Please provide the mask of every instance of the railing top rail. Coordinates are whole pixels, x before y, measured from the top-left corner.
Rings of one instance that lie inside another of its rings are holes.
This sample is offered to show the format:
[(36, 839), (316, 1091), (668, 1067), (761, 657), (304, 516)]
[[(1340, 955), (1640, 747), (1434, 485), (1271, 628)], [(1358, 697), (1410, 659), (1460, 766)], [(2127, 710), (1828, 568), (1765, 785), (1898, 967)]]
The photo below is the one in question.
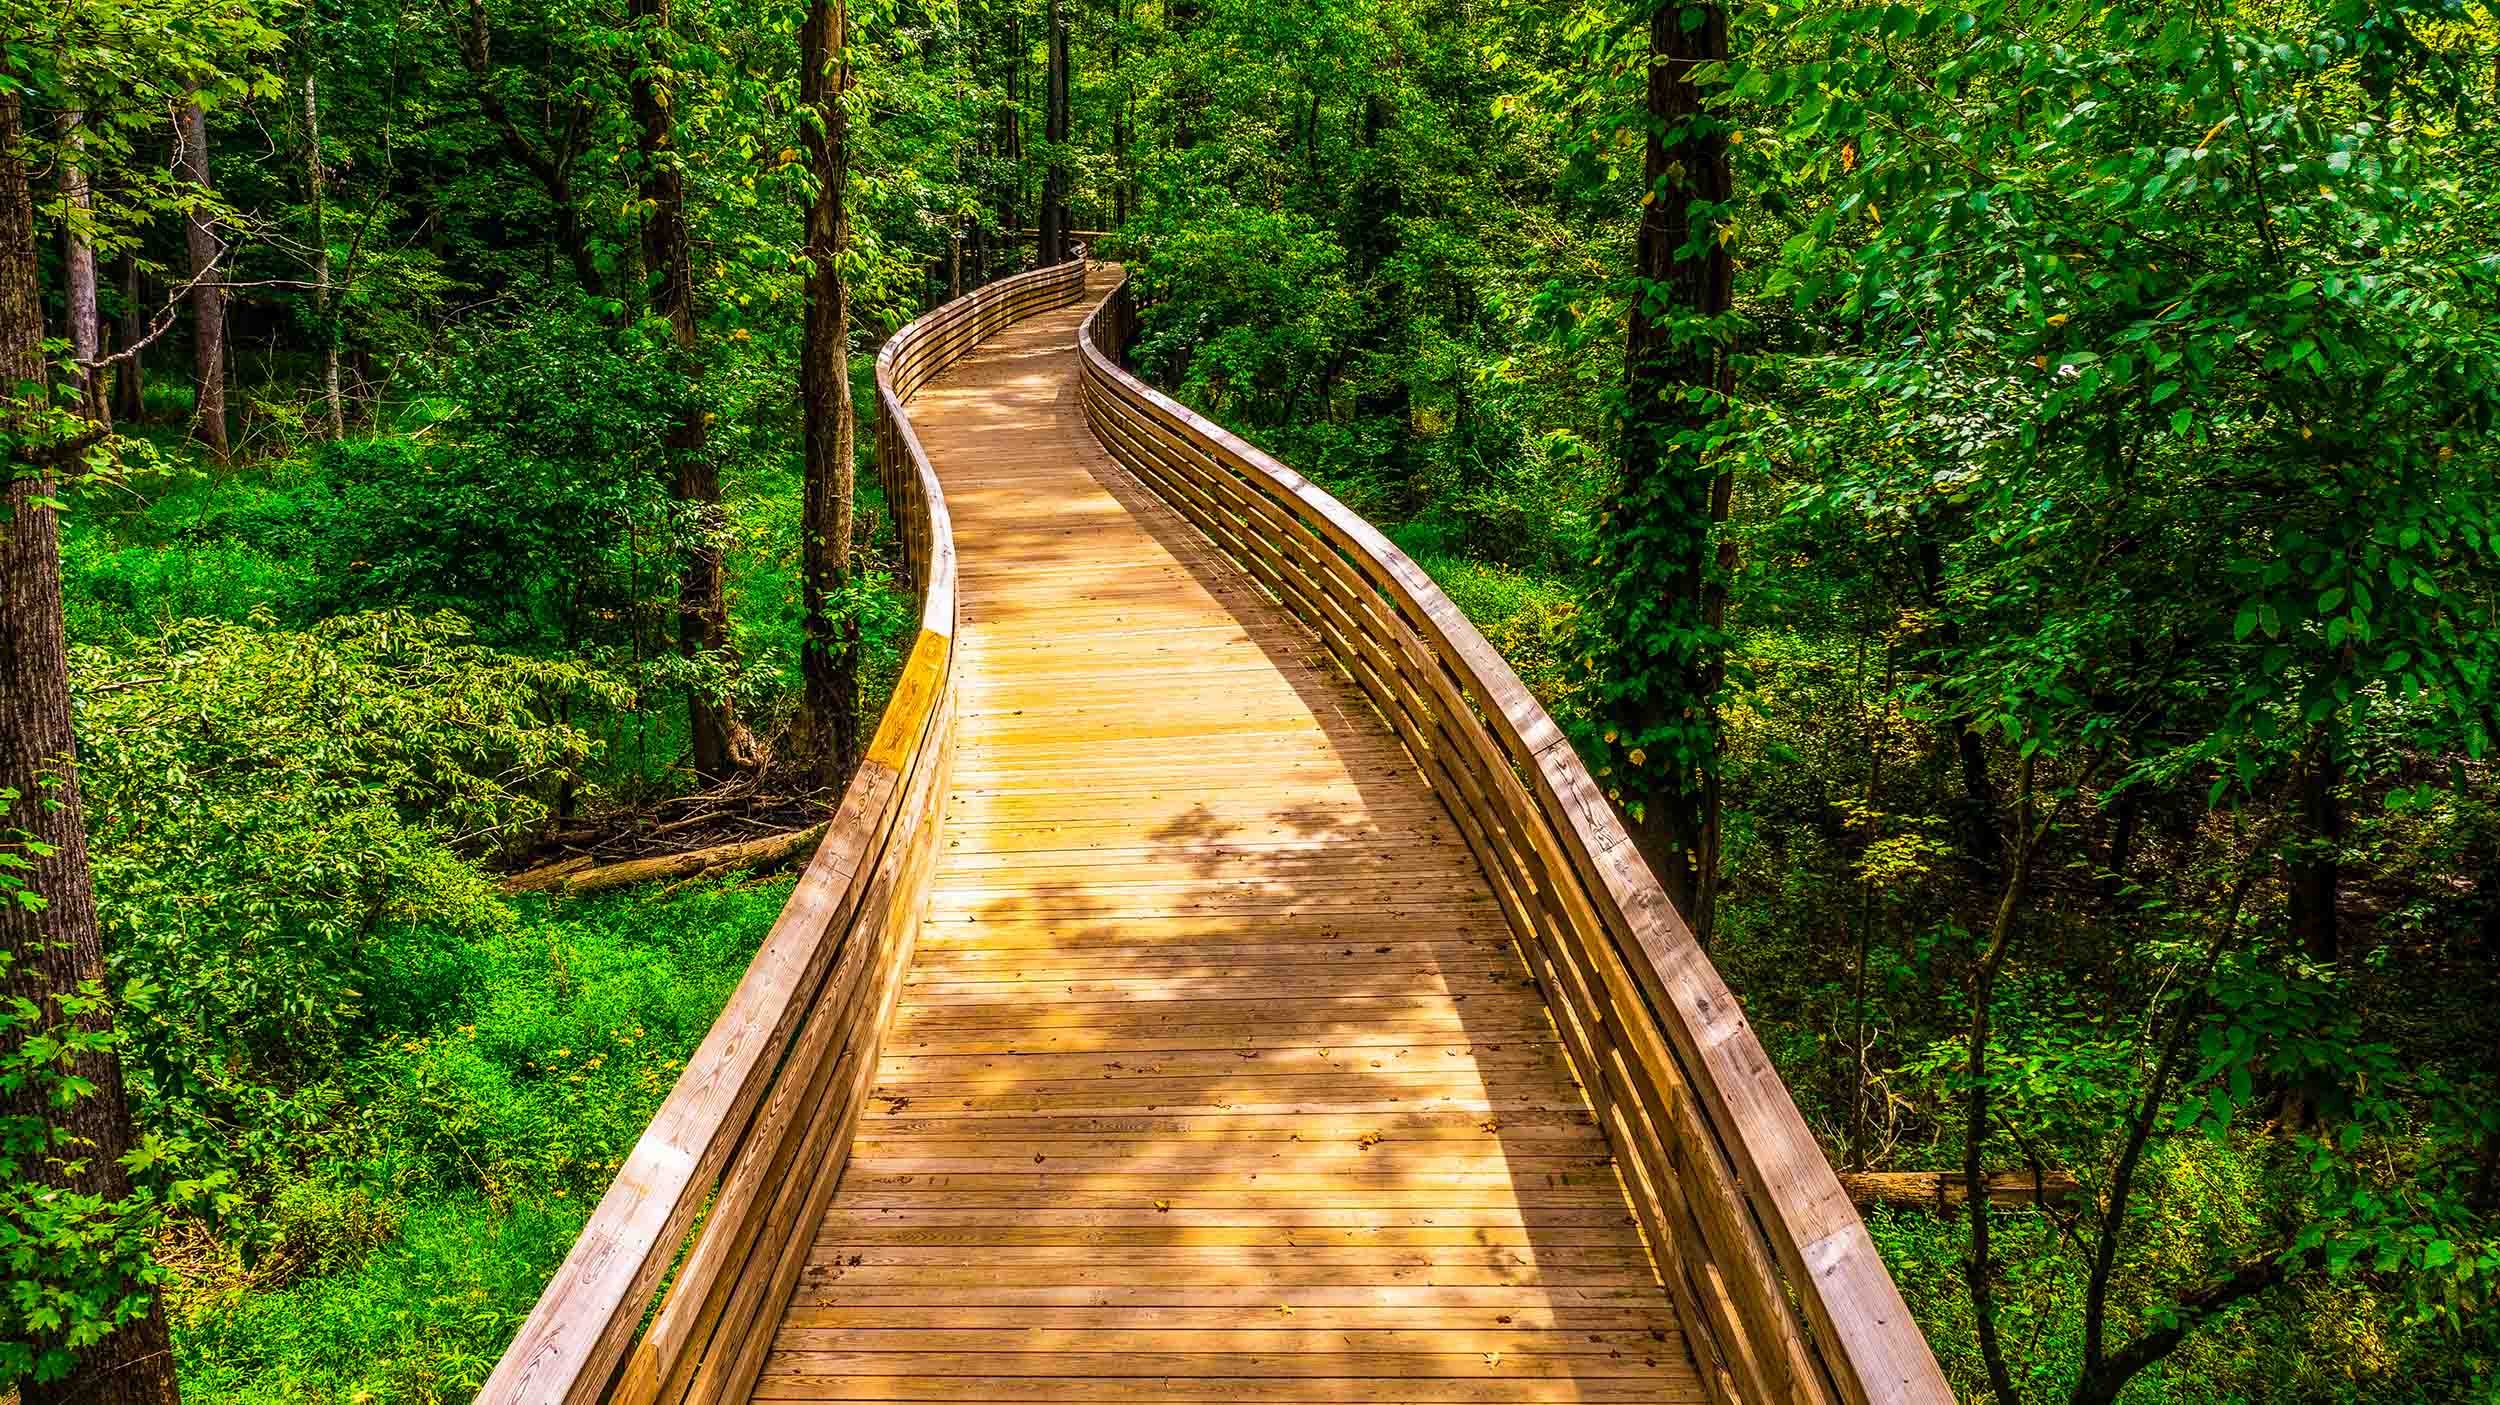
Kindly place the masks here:
[(1953, 1395), (1851, 1201), (1730, 992), (1563, 732), (1503, 658), (1422, 568), (1375, 527), (1291, 468), (1122, 369), (1100, 343), (1110, 300), (1079, 329), (1080, 352), (1091, 372), (1217, 453), (1319, 528), (1367, 579), (1401, 608), (1475, 698), (1481, 724), (1534, 786), (1538, 803), (1656, 1007), (1649, 1014), (1663, 1029), (1705, 1107), (1706, 1120), (1735, 1168), (1843, 1398), (1855, 1402), (1952, 1402)]

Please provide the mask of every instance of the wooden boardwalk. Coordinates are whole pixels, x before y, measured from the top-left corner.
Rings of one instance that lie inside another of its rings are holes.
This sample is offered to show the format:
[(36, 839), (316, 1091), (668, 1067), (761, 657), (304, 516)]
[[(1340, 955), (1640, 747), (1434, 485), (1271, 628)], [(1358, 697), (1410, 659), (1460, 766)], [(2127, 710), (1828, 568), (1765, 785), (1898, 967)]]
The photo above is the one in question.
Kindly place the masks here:
[(775, 1401), (1700, 1401), (1703, 1391), (1595, 1123), (1477, 862), (1398, 744), (1309, 636), (1101, 451), (1079, 411), (1075, 335), (1093, 300), (1015, 325), (919, 394), (912, 412), (952, 507), (961, 574), (958, 748), (931, 904), (852, 1155), (754, 1395)]

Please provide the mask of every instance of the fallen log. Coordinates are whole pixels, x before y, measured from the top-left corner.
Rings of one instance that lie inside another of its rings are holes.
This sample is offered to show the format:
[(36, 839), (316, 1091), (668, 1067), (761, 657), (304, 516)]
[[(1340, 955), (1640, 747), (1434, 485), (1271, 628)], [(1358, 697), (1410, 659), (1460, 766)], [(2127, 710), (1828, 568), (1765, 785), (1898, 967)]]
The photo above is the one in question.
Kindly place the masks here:
[[(1862, 1210), (1877, 1205), (1901, 1208), (1923, 1208), (1941, 1211), (1959, 1208), (1968, 1203), (1967, 1187), (1960, 1171), (1922, 1171), (1918, 1172), (1842, 1173), (1838, 1177), (1853, 1203)], [(1989, 1173), (1984, 1184), (1990, 1204), (2008, 1206), (2040, 1205), (2065, 1199), (2080, 1192), (2079, 1181), (2064, 1172), (2049, 1172), (2036, 1176), (2029, 1171)]]
[(585, 857), (577, 856), (508, 877), (502, 885), (508, 892), (541, 891), (569, 894), (596, 892), (639, 883), (678, 880), (743, 869), (758, 870), (773, 867), (811, 849), (823, 836), (828, 826), (821, 823), (808, 828), (698, 849), (595, 866)]

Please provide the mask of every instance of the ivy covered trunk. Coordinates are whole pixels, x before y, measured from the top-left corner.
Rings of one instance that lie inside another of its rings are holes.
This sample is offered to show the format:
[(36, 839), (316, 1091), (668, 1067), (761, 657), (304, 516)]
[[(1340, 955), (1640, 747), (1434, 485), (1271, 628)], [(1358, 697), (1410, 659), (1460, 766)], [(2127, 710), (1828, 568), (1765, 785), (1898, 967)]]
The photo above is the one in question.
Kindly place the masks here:
[(804, 413), (803, 592), (805, 635), (802, 664), (804, 690), (796, 737), (799, 756), (831, 786), (841, 786), (859, 757), (861, 720), (857, 671), (860, 640), (857, 619), (842, 599), (851, 580), (856, 488), (856, 416), (849, 372), (849, 287), (839, 262), (850, 238), (846, 205), (850, 134), (843, 95), (848, 83), (846, 7), (842, 0), (813, 0), (800, 36), (802, 117), (816, 185), (806, 214), (807, 275), (801, 386)]
[[(0, 861), (0, 941), (10, 961), (0, 986), (17, 1012), (0, 1013), (0, 1070), (10, 1091), (0, 1097), (0, 1201), (12, 1241), (6, 1298), (0, 1301), (0, 1351), (31, 1367), (16, 1393), (21, 1405), (136, 1405), (177, 1399), (166, 1317), (150, 1277), (151, 1199), (135, 1195), (124, 1161), (135, 1141), (103, 987), (105, 970), (75, 764), (53, 475), (21, 450), (9, 459), (4, 520), (0, 520)], [(45, 375), (33, 210), (23, 152), (19, 95), (0, 87), (0, 384), (40, 387)], [(14, 400), (4, 410), (11, 441), (41, 443), (40, 405)], [(69, 1332), (111, 1327), (99, 1342), (73, 1353), (62, 1344)], [(31, 1061), (27, 1046), (33, 1040), (59, 1041), (60, 1056)], [(39, 1311), (62, 1319), (36, 1327), (28, 1320)]]
[(1627, 341), (1619, 473), (1606, 507), (1594, 604), (1604, 649), (1599, 685), (1612, 792), (1625, 811), (1634, 837), (1672, 898), (1706, 940), (1718, 840), (1715, 699), (1722, 678), (1719, 608), (1709, 581), (1715, 522), (1726, 515), (1730, 482), (1709, 466), (1706, 448), (1729, 389), (1724, 323), (1731, 304), (1732, 264), (1716, 227), (1732, 186), (1725, 127), (1704, 111), (1692, 71), (1727, 57), (1727, 25), (1721, 7), (1663, 0), (1650, 18), (1643, 198)]

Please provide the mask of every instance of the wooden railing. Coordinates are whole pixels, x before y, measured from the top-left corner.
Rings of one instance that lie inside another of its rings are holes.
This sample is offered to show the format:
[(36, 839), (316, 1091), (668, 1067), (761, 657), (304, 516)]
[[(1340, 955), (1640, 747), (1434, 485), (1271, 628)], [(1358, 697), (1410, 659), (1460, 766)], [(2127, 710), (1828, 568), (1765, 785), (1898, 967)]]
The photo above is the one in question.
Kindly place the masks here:
[(1862, 1223), (1740, 1010), (1563, 734), (1498, 654), (1423, 571), (1373, 527), (1275, 460), (1125, 373), (1116, 361), (1135, 329), (1129, 289), (1124, 284), (1081, 328), (1082, 403), (1106, 449), (1313, 631), (1396, 732), (1480, 859), (1545, 994), (1575, 1069), (1604, 1125), (1635, 1209), (1712, 1393), (1721, 1401), (1951, 1402), (1951, 1393)]
[(1082, 260), (1002, 280), (919, 318), (889, 341), (877, 360), (877, 465), (921, 607), (921, 628), (874, 738), (818, 850), (729, 1002), (685, 1068), (478, 1398), (487, 1402), (708, 1402), (747, 1399), (805, 1262), (813, 1231), (838, 1183), (908, 959), (933, 866), (954, 724), (955, 552), (944, 498), (904, 408), (914, 391), (1001, 326), (1078, 298), (1085, 284)]

